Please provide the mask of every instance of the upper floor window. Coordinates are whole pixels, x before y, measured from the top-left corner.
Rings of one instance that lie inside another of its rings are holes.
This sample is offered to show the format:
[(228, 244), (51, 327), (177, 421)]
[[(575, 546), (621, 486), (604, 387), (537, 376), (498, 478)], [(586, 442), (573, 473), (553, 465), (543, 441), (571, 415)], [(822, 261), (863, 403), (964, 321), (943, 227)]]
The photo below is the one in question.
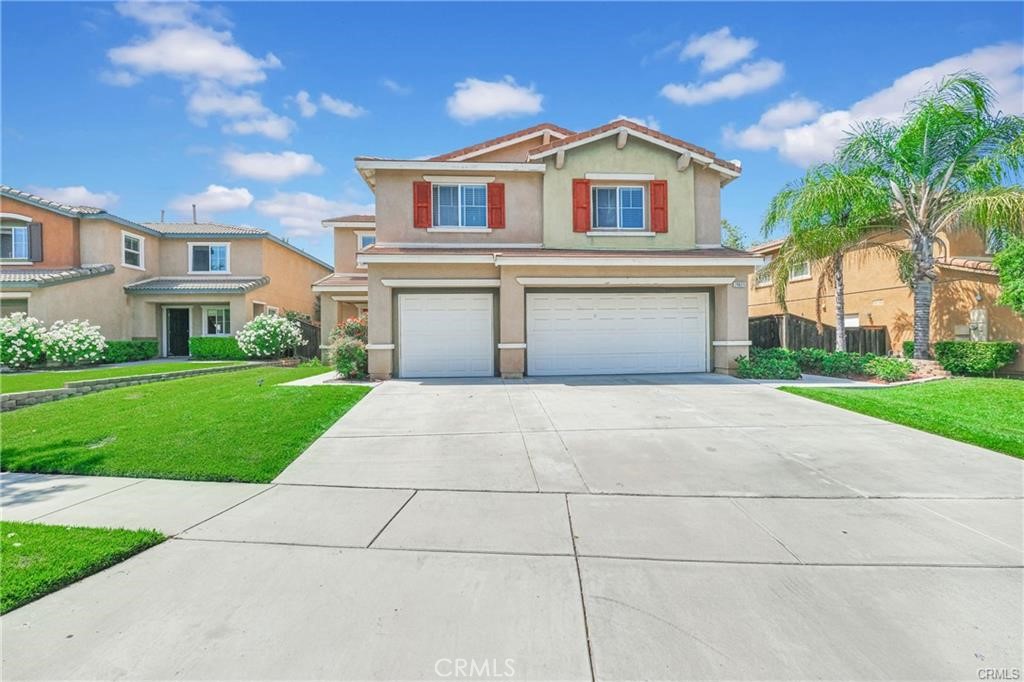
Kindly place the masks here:
[(204, 244), (189, 243), (190, 256), (189, 271), (195, 273), (228, 273), (230, 269), (230, 253), (228, 244), (202, 243)]
[(434, 184), (432, 187), (433, 227), (487, 228), (487, 186), (483, 184)]
[(795, 280), (805, 279), (810, 277), (810, 266), (809, 261), (804, 261), (802, 262), (791, 266), (789, 279), (792, 281)]
[(17, 260), (29, 260), (29, 229), (27, 224), (17, 224), (5, 223), (0, 226), (0, 259)]
[(640, 230), (644, 229), (646, 224), (645, 213), (645, 191), (643, 186), (597, 186), (592, 188), (592, 226), (596, 229), (633, 229)]
[(122, 232), (122, 265), (133, 268), (144, 269), (144, 263), (143, 238), (127, 232)]
[(362, 251), (366, 249), (375, 243), (375, 234), (357, 234), (358, 244), (358, 250)]

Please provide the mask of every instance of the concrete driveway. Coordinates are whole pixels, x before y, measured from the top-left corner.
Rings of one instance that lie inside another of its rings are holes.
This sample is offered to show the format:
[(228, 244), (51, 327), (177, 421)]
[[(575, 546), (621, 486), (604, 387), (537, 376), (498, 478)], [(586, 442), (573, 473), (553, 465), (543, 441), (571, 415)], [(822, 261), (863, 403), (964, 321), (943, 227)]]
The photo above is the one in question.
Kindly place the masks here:
[[(726, 377), (690, 375), (543, 381), (388, 382), (374, 390), (268, 486), (247, 492), (154, 549), (4, 617), (5, 678), (496, 679), (979, 679), (980, 674), (1022, 668), (1024, 462)], [(86, 519), (95, 499), (49, 513)]]

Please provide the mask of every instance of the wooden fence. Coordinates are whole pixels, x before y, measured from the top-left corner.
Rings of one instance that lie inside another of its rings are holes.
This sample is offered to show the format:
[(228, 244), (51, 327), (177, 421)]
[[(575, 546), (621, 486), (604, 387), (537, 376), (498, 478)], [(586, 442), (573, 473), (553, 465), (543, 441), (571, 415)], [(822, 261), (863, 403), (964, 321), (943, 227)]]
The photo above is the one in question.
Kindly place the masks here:
[[(820, 333), (816, 321), (788, 314), (749, 318), (749, 337), (754, 347), (765, 348), (781, 347), (796, 350), (804, 348), (819, 348), (834, 351), (836, 328), (824, 324)], [(886, 327), (860, 327), (845, 330), (847, 351), (880, 355), (889, 355), (890, 346)]]

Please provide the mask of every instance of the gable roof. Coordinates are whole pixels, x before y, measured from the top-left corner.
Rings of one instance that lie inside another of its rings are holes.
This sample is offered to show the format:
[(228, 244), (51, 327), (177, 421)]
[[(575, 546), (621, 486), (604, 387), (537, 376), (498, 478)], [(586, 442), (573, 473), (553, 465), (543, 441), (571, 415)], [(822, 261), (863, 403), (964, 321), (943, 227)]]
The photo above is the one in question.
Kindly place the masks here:
[(546, 132), (560, 140), (575, 134), (571, 130), (549, 123), (541, 123), (536, 125), (456, 150), (429, 158), (430, 161), (465, 160), (485, 153), (493, 149), (507, 146), (539, 136)]
[(200, 223), (184, 222), (150, 222), (142, 224), (165, 235), (207, 235), (212, 234), (235, 235), (245, 235), (249, 234), (264, 235), (270, 234), (267, 230), (249, 226), (235, 225), (207, 222)]
[(101, 208), (82, 206), (75, 206), (55, 201), (6, 185), (0, 185), (0, 196), (5, 197), (39, 207), (67, 217), (85, 220), (91, 219), (108, 220), (144, 233), (154, 235), (160, 234), (155, 231), (140, 224), (110, 213)]
[(739, 164), (721, 159), (711, 151), (680, 139), (625, 119), (618, 119), (609, 123), (540, 146), (530, 150), (528, 160), (540, 159), (557, 152), (590, 143), (623, 132), (637, 137), (653, 144), (681, 153), (689, 153), (695, 160), (728, 177), (733, 178), (740, 176), (741, 170)]
[(0, 272), (0, 284), (7, 286), (3, 288), (36, 288), (54, 285), (91, 277), (113, 273), (115, 268), (113, 264), (99, 264), (77, 267), (55, 268), (42, 269), (38, 268), (7, 268)]

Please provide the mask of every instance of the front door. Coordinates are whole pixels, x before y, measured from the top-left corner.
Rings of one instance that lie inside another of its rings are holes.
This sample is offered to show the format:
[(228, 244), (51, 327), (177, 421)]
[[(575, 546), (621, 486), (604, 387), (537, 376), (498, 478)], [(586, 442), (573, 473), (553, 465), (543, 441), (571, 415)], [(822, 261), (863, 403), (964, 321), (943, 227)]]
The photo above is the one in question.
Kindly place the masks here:
[(189, 317), (191, 310), (184, 308), (167, 308), (166, 316), (167, 356), (185, 356), (189, 354), (189, 349), (188, 345), (190, 329)]

